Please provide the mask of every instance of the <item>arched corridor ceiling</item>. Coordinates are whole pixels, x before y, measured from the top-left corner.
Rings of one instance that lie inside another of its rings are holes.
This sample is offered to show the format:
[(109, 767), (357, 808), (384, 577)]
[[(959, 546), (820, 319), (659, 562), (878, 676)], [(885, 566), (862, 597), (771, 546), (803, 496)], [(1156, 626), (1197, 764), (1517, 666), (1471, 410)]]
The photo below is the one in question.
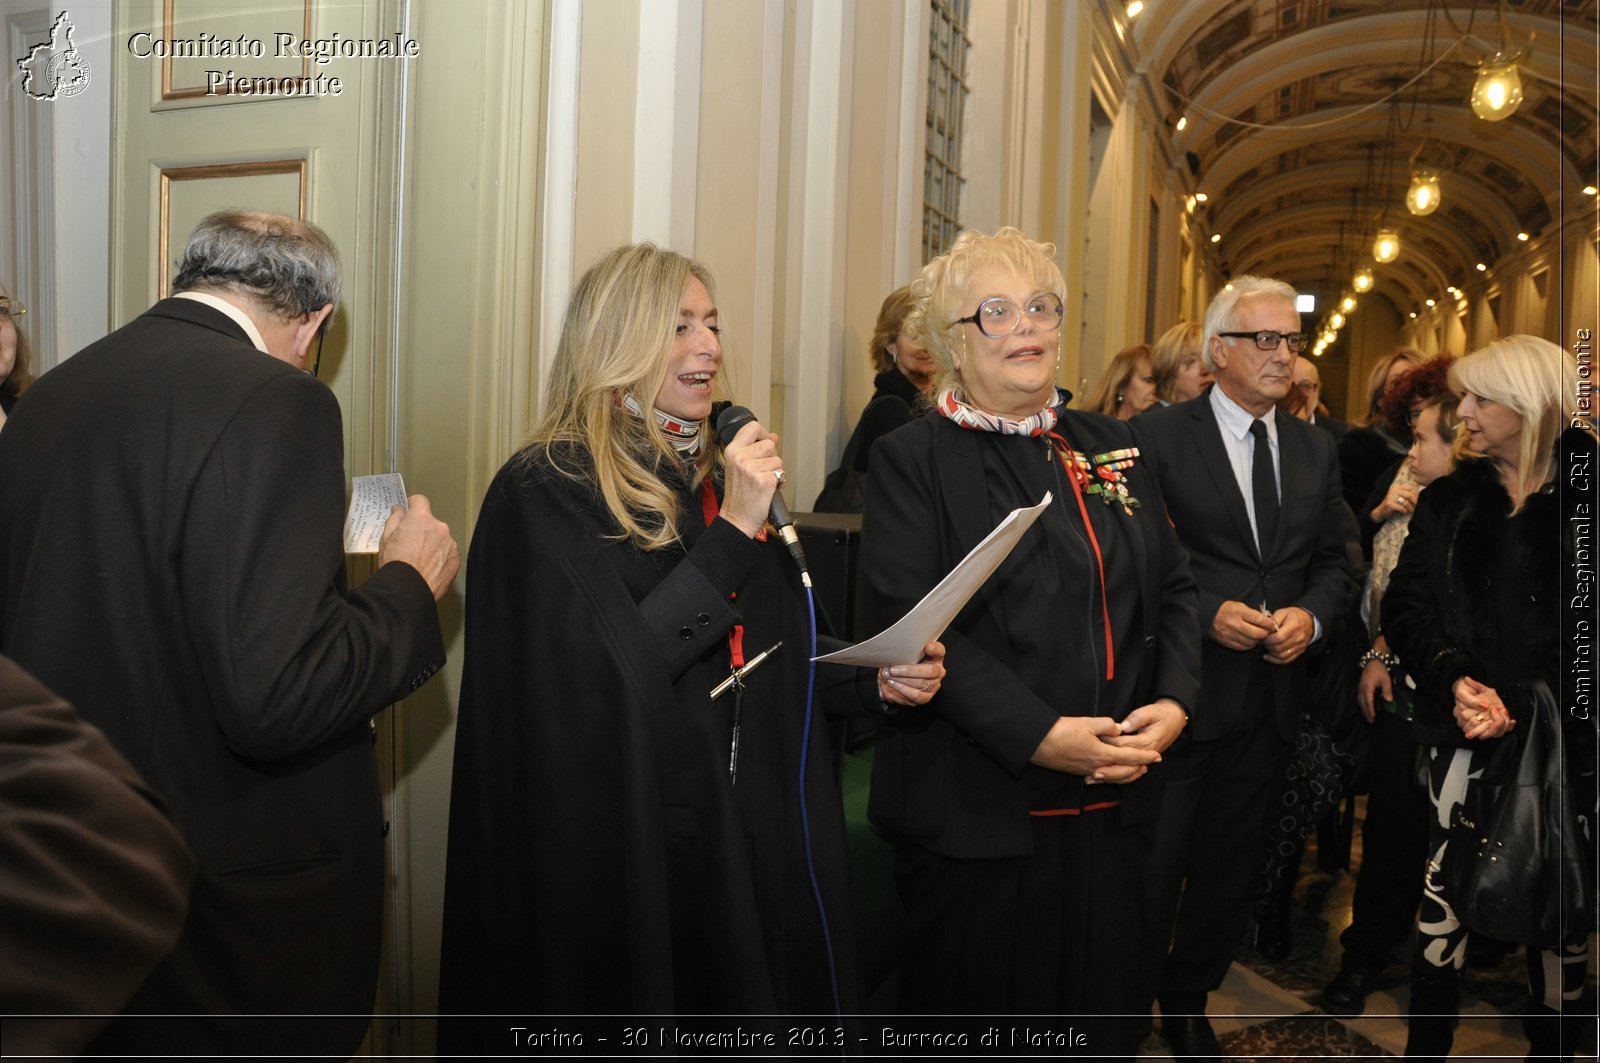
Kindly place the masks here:
[[(1506, 23), (1513, 51), (1533, 41), (1520, 63), (1524, 100), (1514, 115), (1498, 123), (1478, 119), (1468, 105), (1477, 65), (1500, 44), (1500, 5), (1489, 0), (1152, 0), (1132, 27), (1135, 46), (1172, 134), (1177, 159), (1195, 169), (1204, 228), (1223, 237), (1215, 250), (1228, 273), (1259, 272), (1278, 276), (1305, 289), (1344, 290), (1355, 268), (1372, 265), (1379, 292), (1403, 312), (1445, 295), (1445, 285), (1468, 287), (1484, 280), (1475, 264), (1491, 264), (1518, 247), (1517, 233), (1551, 234), (1562, 218), (1595, 206), (1582, 189), (1595, 181), (1597, 162), (1597, 51), (1600, 47), (1600, 0), (1506, 0)], [(1440, 175), (1443, 204), (1432, 216), (1412, 217), (1403, 206), (1415, 152)], [(1370, 250), (1380, 217), (1401, 233), (1402, 256), (1389, 266), (1372, 264)]]

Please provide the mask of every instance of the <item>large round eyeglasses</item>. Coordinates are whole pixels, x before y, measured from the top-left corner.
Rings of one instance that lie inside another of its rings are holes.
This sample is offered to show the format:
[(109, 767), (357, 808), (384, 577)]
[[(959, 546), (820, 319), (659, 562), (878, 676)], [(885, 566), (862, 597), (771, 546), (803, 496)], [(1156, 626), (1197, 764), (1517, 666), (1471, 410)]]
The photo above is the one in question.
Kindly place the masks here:
[(1056, 330), (1060, 326), (1064, 310), (1062, 300), (1052, 293), (1043, 292), (1033, 295), (1022, 308), (1006, 298), (995, 297), (982, 301), (973, 315), (955, 320), (952, 324), (974, 323), (984, 335), (990, 338), (999, 338), (1013, 333), (1025, 316), (1035, 328), (1044, 331)]

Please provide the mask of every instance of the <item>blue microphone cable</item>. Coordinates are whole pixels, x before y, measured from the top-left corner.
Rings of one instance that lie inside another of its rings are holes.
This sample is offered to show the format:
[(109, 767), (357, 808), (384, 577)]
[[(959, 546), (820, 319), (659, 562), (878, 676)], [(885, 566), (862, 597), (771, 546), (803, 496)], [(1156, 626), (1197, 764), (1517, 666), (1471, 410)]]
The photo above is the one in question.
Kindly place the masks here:
[(810, 651), (808, 655), (808, 675), (805, 713), (799, 771), (800, 816), (808, 876), (822, 929), (835, 1017), (842, 1017), (833, 942), (825, 905), (815, 869), (807, 801), (807, 768), (813, 716), (817, 647), (817, 633), (816, 612), (813, 592), (808, 578), (804, 583), (810, 623)]

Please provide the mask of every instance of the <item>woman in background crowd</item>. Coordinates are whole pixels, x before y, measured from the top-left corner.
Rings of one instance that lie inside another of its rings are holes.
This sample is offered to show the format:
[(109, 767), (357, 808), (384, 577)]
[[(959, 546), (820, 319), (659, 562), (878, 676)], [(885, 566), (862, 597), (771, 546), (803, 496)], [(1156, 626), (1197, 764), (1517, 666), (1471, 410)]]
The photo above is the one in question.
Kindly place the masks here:
[[(1053, 494), (1053, 502), (945, 633), (951, 672), (927, 711), (901, 714), (875, 752), (870, 817), (895, 843), (895, 876), (908, 918), (899, 1007), (912, 1013), (1126, 1016), (1135, 1011), (1139, 857), (1159, 796), (1142, 777), (1183, 729), (1199, 685), (1197, 591), (1163, 503), (1124, 422), (1068, 408), (1069, 394), (1057, 388), (1064, 284), (1051, 248), (1008, 227), (991, 236), (968, 230), (918, 275), (908, 326), (939, 363), (935, 411), (878, 443), (863, 536), (864, 619), (868, 630), (882, 629), (918, 601), (1010, 512)], [(1132, 1054), (1133, 1023), (1113, 1020), (1093, 1042), (1100, 1055)]]
[(927, 409), (927, 393), (935, 366), (927, 351), (902, 332), (902, 324), (910, 305), (909, 286), (892, 292), (883, 302), (869, 347), (869, 355), (875, 372), (874, 393), (844, 449), (839, 467), (829, 474), (812, 511), (860, 513), (864, 505), (869, 456), (874, 442)]
[(1151, 347), (1146, 344), (1138, 344), (1119, 351), (1108, 365), (1086, 402), (1085, 409), (1125, 421), (1157, 405), (1158, 399), (1151, 363)]
[[(1410, 444), (1409, 430), (1397, 432), (1380, 417), (1380, 404), (1387, 390), (1403, 374), (1424, 363), (1428, 356), (1415, 348), (1400, 348), (1378, 361), (1368, 377), (1368, 403), (1364, 413), (1338, 443), (1342, 485), (1346, 501), (1358, 516), (1366, 512), (1367, 500), (1380, 476), (1404, 456)], [(1370, 561), (1372, 525), (1363, 523), (1363, 553)]]
[(1197, 323), (1181, 322), (1166, 330), (1151, 349), (1151, 369), (1160, 405), (1171, 405), (1198, 397), (1213, 380), (1201, 357), (1202, 329)]
[(1370, 728), (1367, 777), (1369, 790), (1362, 831), (1362, 860), (1351, 908), (1351, 923), (1340, 936), (1343, 953), (1339, 972), (1324, 992), (1325, 1008), (1337, 1015), (1359, 1015), (1396, 947), (1407, 938), (1413, 926), (1422, 888), (1420, 871), (1426, 859), (1428, 803), (1415, 782), (1415, 746), (1410, 733), (1414, 692), (1409, 688), (1403, 665), (1381, 632), (1381, 603), (1422, 490), (1453, 469), (1457, 400), (1447, 384), (1452, 357), (1444, 354), (1401, 376), (1383, 400), (1381, 412), (1392, 435), (1411, 431), (1413, 442), (1407, 456), (1380, 479), (1381, 496), (1363, 513), (1377, 528), (1361, 606), (1367, 648), (1359, 661), (1358, 705)]
[[(711, 438), (712, 399), (722, 360), (719, 314), (706, 268), (673, 252), (642, 243), (609, 252), (581, 277), (566, 312), (542, 420), (531, 443), (506, 463), (489, 488), (473, 538), (468, 573), (465, 658), (450, 809), (440, 1008), (451, 1014), (837, 1014), (858, 1011), (841, 798), (824, 720), (812, 717), (809, 613), (798, 572), (778, 538), (764, 532), (771, 499), (783, 480), (777, 438), (752, 420), (721, 447)], [(923, 704), (940, 688), (943, 648), (935, 641), (919, 663), (893, 669), (815, 668), (818, 702), (841, 711)], [(505, 1025), (460, 1023), (440, 1035), (451, 1051), (499, 1046)]]
[[(1575, 674), (1561, 664), (1578, 624), (1592, 624), (1593, 606), (1580, 608), (1580, 516), (1592, 522), (1595, 433), (1579, 411), (1578, 366), (1569, 354), (1541, 337), (1513, 336), (1496, 341), (1453, 364), (1449, 376), (1470, 457), (1421, 494), (1382, 605), (1382, 632), (1417, 685), (1416, 732), (1427, 748), (1428, 793), (1434, 807), (1413, 972), (1407, 1057), (1437, 1058), (1449, 1054), (1459, 1003), (1459, 976), (1469, 930), (1458, 918), (1443, 870), (1469, 853), (1451, 853), (1450, 826), (1457, 808), (1475, 823), (1488, 813), (1481, 793), (1501, 780), (1497, 749), (1543, 695), (1563, 706), (1576, 704)], [(1534, 1057), (1569, 1058), (1580, 1038), (1566, 1019), (1578, 1015), (1588, 953), (1587, 927), (1574, 927), (1558, 949), (1528, 948), (1530, 991), (1524, 1022)], [(1593, 828), (1596, 805), (1595, 722), (1563, 711), (1566, 786), (1585, 831), (1554, 843), (1583, 848), (1591, 899), (1595, 858)]]
[(26, 313), (26, 308), (12, 300), (6, 288), (0, 284), (0, 429), (4, 426), (5, 420), (16, 400), (32, 381), (29, 346), (19, 326), (20, 320)]

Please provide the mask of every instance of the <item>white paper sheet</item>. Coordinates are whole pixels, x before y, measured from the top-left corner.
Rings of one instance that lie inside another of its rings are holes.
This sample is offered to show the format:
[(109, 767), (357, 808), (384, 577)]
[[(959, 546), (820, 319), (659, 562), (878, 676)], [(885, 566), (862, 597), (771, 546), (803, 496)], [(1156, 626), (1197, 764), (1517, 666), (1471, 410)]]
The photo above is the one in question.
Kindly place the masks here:
[(401, 475), (397, 473), (352, 477), (352, 495), (344, 530), (344, 549), (347, 554), (374, 554), (378, 552), (382, 532), (394, 505), (407, 506), (407, 496)]
[(1022, 536), (1053, 499), (1048, 491), (1038, 505), (1014, 510), (908, 613), (888, 629), (861, 643), (817, 657), (816, 661), (876, 667), (913, 663), (921, 659), (923, 645), (939, 636), (1015, 546)]

